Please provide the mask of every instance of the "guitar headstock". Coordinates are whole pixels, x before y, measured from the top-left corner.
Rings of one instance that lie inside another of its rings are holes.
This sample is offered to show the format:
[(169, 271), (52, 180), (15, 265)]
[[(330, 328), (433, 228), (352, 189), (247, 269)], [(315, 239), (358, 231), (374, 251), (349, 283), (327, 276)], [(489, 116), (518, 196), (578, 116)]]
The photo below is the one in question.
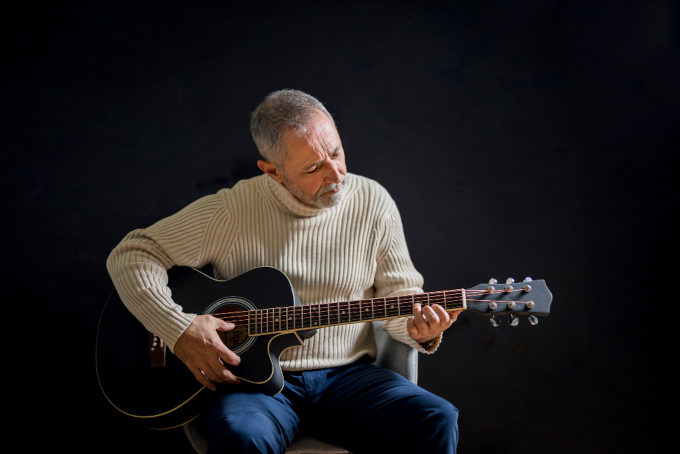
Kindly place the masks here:
[(537, 325), (539, 316), (547, 316), (550, 312), (550, 307), (552, 300), (552, 295), (544, 280), (533, 280), (527, 277), (521, 282), (516, 283), (513, 278), (508, 278), (504, 284), (500, 284), (496, 279), (492, 279), (486, 284), (480, 284), (466, 290), (466, 299), (467, 309), (475, 311), (489, 317), (493, 327), (500, 325), (496, 317), (509, 314), (511, 326), (518, 326), (520, 315), (526, 315), (531, 325)]

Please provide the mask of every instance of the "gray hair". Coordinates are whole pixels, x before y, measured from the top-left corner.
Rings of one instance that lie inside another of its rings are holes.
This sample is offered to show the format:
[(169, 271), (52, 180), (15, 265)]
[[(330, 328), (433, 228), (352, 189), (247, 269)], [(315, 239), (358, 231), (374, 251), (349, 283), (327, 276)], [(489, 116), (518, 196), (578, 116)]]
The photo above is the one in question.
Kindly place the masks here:
[(333, 118), (320, 101), (310, 95), (298, 90), (284, 89), (269, 93), (251, 114), (250, 127), (252, 137), (262, 157), (273, 165), (281, 166), (285, 157), (286, 150), (281, 137), (282, 133), (291, 129), (299, 133), (304, 133), (312, 118), (320, 112), (325, 113), (334, 124)]

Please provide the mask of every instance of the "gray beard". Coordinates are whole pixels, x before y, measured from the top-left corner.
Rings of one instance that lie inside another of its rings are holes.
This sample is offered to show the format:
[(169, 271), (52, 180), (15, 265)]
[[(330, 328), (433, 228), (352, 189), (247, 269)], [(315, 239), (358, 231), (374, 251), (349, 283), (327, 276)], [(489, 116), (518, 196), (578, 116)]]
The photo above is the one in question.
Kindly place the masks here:
[[(317, 208), (329, 208), (334, 206), (342, 200), (344, 196), (344, 189), (345, 177), (340, 183), (327, 185), (323, 187), (315, 194), (310, 198), (303, 193), (297, 186), (290, 181), (285, 173), (282, 173), (284, 187), (303, 204)], [(338, 192), (326, 197), (322, 197), (322, 195), (337, 188), (340, 187)]]

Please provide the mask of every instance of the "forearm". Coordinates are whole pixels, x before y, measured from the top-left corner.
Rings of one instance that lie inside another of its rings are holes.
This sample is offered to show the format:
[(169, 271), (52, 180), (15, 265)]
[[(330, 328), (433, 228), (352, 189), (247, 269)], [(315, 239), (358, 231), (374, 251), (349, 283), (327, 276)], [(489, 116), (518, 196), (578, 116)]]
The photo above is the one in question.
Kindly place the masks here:
[(225, 238), (226, 235), (214, 234), (225, 219), (221, 198), (215, 194), (198, 200), (173, 215), (166, 218), (145, 229), (132, 230), (114, 249), (107, 259), (107, 268), (121, 299), (132, 314), (136, 316), (149, 331), (161, 337), (172, 350), (177, 340), (194, 318), (196, 314), (187, 314), (173, 301), (168, 284), (167, 269), (176, 265), (197, 267), (214, 258), (213, 243), (205, 239), (214, 237)]
[(182, 308), (173, 301), (170, 290), (167, 285), (168, 281), (167, 271), (173, 264), (171, 260), (153, 240), (144, 234), (142, 229), (129, 233), (110, 254), (106, 263), (109, 274), (119, 296), (131, 313), (144, 325), (147, 330), (162, 338), (172, 350), (177, 339), (191, 322), (195, 315), (182, 313)]

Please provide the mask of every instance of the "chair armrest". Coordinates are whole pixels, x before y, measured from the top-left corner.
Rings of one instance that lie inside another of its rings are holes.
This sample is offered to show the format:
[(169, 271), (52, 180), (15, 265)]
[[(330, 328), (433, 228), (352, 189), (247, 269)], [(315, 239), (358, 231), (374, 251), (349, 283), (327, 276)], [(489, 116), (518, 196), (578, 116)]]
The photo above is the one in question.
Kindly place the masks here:
[(418, 352), (411, 347), (395, 340), (382, 328), (382, 321), (375, 321), (373, 324), (374, 333), (377, 349), (377, 356), (374, 362), (376, 364), (399, 373), (417, 385), (418, 375)]

